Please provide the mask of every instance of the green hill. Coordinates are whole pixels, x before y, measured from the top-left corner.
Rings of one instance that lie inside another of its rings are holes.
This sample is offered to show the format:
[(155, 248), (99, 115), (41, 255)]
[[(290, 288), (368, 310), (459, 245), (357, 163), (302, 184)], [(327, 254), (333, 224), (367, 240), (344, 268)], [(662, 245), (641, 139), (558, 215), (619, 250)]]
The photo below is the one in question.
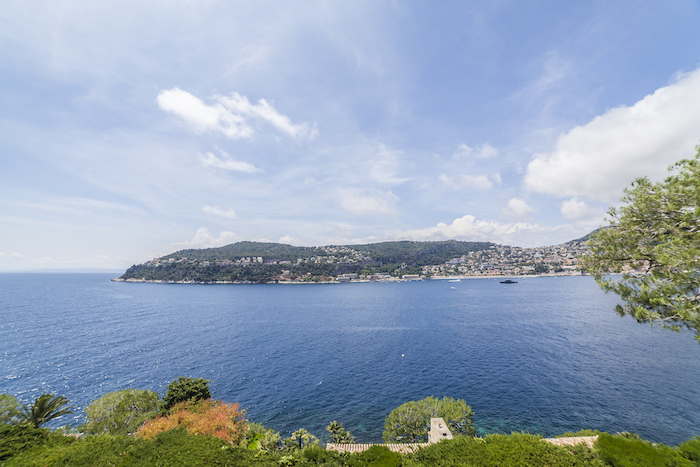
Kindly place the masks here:
[(466, 242), (450, 240), (439, 242), (421, 242), (405, 241), (345, 246), (299, 247), (284, 244), (243, 241), (217, 248), (179, 250), (166, 256), (129, 268), (119, 279), (209, 282), (217, 281), (268, 282), (284, 277), (308, 280), (329, 280), (343, 273), (369, 274), (378, 273), (395, 273), (399, 268), (403, 274), (419, 273), (422, 265), (442, 263), (473, 251), (479, 251), (491, 248), (495, 244), (483, 242)]

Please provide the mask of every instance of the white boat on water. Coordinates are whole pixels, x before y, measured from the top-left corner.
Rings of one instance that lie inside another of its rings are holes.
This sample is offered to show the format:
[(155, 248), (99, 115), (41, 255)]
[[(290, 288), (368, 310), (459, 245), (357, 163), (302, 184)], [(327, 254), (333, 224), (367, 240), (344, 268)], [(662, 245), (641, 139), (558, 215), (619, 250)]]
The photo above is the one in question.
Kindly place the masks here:
[(451, 279), (453, 280), (449, 280), (448, 282), (461, 282), (461, 279)]

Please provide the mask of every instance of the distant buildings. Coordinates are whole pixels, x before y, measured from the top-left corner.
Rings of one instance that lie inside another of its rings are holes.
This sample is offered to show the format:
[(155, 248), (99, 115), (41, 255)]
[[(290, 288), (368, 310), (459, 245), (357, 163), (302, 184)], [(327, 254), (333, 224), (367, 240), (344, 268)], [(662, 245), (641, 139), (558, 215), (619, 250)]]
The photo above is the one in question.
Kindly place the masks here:
[[(380, 264), (366, 251), (358, 251), (345, 246), (327, 246), (315, 247), (312, 255), (301, 258), (286, 259), (256, 256), (210, 260), (195, 259), (186, 257), (155, 258), (142, 265), (148, 268), (166, 267), (206, 268), (210, 272), (200, 273), (214, 280), (228, 280), (232, 269), (253, 266), (258, 271), (270, 268), (269, 280), (281, 282), (316, 281), (328, 281), (347, 282), (361, 280), (381, 281), (402, 279), (409, 280), (435, 276), (507, 276), (537, 274), (551, 274), (578, 275), (582, 274), (580, 258), (588, 252), (586, 244), (580, 241), (574, 241), (564, 244), (544, 247), (524, 248), (502, 245), (496, 245), (484, 250), (474, 251), (447, 260), (441, 264), (419, 266), (402, 263), (391, 272), (377, 272), (382, 268), (371, 266)], [(333, 270), (358, 271), (339, 274), (333, 278)], [(213, 266), (226, 270), (218, 272)], [(281, 270), (280, 265), (284, 265), (286, 269)]]

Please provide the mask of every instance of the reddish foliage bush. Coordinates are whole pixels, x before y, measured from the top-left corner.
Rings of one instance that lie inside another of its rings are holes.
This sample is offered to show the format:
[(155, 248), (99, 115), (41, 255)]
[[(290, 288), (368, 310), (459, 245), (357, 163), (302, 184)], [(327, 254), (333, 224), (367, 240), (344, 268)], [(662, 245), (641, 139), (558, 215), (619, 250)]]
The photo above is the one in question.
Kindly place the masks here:
[(170, 409), (170, 414), (147, 421), (137, 431), (137, 436), (146, 439), (153, 439), (160, 433), (181, 427), (186, 429), (188, 433), (209, 436), (214, 436), (232, 444), (238, 443), (242, 438), (246, 424), (244, 412), (240, 410), (238, 403), (229, 404), (209, 399), (195, 403), (189, 402), (182, 402), (175, 405)]

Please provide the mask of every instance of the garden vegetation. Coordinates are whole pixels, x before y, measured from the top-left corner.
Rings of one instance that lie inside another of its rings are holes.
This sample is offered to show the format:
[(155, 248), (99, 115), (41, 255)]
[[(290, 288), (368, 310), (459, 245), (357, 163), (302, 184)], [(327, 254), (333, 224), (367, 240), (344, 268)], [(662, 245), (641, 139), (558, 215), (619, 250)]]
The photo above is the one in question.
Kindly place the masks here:
[[(472, 411), (463, 400), (428, 398), (403, 404), (388, 415), (384, 437), (391, 441), (423, 441), (430, 416), (442, 416), (457, 435), (454, 440), (444, 440), (405, 456), (392, 452), (384, 446), (376, 445), (361, 453), (351, 454), (328, 451), (321, 446), (317, 437), (301, 427), (285, 439), (273, 430), (245, 419), (245, 413), (238, 405), (211, 399), (207, 381), (200, 378), (181, 377), (168, 386), (168, 392), (162, 401), (155, 392), (130, 389), (108, 393), (86, 407), (87, 422), (77, 429), (83, 436), (62, 429), (50, 430), (41, 426), (46, 422), (71, 412), (67, 399), (49, 394), (41, 395), (32, 405), (24, 406), (11, 395), (0, 395), (0, 467), (87, 466), (186, 466), (315, 467), (327, 466), (375, 467), (521, 466), (600, 467), (655, 466), (700, 467), (700, 438), (696, 437), (676, 447), (652, 443), (632, 434), (612, 434), (589, 430), (565, 434), (571, 436), (599, 435), (593, 448), (583, 445), (564, 447), (545, 443), (540, 436), (521, 433), (488, 435), (482, 438), (475, 436)], [(333, 443), (353, 443), (354, 437), (337, 421), (331, 421), (326, 428)]]

